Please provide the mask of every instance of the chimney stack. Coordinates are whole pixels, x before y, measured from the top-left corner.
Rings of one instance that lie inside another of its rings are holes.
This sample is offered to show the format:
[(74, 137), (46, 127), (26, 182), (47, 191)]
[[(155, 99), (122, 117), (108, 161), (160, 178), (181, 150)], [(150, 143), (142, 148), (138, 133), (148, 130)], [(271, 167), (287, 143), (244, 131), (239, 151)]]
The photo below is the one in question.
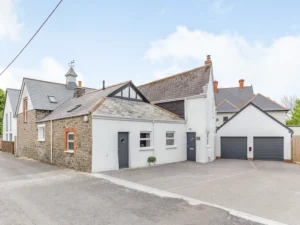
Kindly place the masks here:
[(243, 90), (244, 88), (244, 79), (240, 79), (239, 82), (239, 86), (240, 90)]
[(105, 90), (105, 80), (103, 80), (103, 86), (102, 90)]
[(211, 57), (211, 55), (207, 55), (206, 62), (205, 60), (205, 65), (209, 65), (212, 64)]
[(82, 87), (82, 81), (78, 81), (78, 87)]
[(85, 89), (81, 87), (76, 87), (74, 91), (74, 93), (73, 97), (77, 98), (83, 96), (85, 93)]
[(217, 93), (218, 91), (218, 81), (214, 81), (213, 85), (214, 83), (214, 93)]

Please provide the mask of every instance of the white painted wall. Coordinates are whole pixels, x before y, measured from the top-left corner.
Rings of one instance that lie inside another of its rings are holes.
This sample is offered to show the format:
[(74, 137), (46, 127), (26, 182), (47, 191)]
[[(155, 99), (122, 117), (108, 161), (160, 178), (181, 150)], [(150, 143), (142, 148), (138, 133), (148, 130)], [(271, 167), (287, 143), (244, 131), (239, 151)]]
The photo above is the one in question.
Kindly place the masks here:
[[(4, 141), (14, 141), (14, 136), (18, 135), (17, 134), (17, 120), (18, 119), (14, 118), (14, 113), (11, 106), (9, 96), (7, 95), (6, 99), (4, 112), (3, 116), (3, 120), (2, 137)], [(10, 121), (11, 119), (11, 123)], [(7, 124), (6, 123), (7, 120)], [(11, 140), (10, 138), (11, 136)], [(7, 119), (6, 118), (7, 116)]]
[[(129, 167), (134, 168), (148, 166), (147, 160), (149, 156), (155, 156), (157, 159), (157, 164), (169, 163), (172, 162), (185, 161), (187, 157), (186, 150), (186, 146), (185, 123), (159, 123), (135, 121), (125, 121), (105, 119), (93, 118), (92, 125), (93, 144), (92, 157), (92, 172), (96, 172), (114, 170), (119, 170), (118, 155), (118, 132), (129, 132)], [(140, 145), (140, 132), (147, 131), (152, 132), (152, 147), (146, 150), (141, 150)], [(166, 131), (175, 131), (175, 148), (166, 148)]]
[[(291, 160), (291, 133), (284, 127), (269, 117), (253, 106), (249, 105), (248, 107), (241, 112), (232, 120), (225, 125), (219, 130), (217, 131), (216, 146), (216, 156), (221, 156), (220, 136), (224, 136), (228, 137), (247, 136), (248, 138), (248, 158), (253, 158), (253, 153), (255, 150), (253, 144), (253, 137), (284, 137), (284, 159)], [(253, 151), (249, 152), (249, 147), (252, 147)]]
[(20, 103), (17, 110), (18, 110), (18, 114), (22, 113), (23, 109), (23, 100), (26, 96), (28, 99), (28, 111), (32, 110), (33, 108), (33, 107), (28, 91), (26, 86), (25, 84), (22, 92), (22, 96), (20, 100)]
[[(17, 134), (17, 120), (18, 119), (14, 118), (14, 113), (11, 106), (10, 100), (8, 95), (7, 94), (6, 100), (4, 112), (3, 117), (3, 134), (2, 136), (4, 141), (9, 141), (14, 141), (14, 136), (18, 135)], [(9, 129), (7, 130), (6, 131), (6, 126)], [(8, 123), (9, 124), (6, 124), (6, 120)], [(11, 140), (10, 139), (10, 133), (11, 135)], [(6, 117), (8, 117), (7, 120), (6, 119)], [(11, 124), (10, 122), (11, 119)], [(10, 115), (11, 113), (11, 117)]]
[(223, 124), (223, 117), (228, 117), (229, 120), (233, 115), (237, 114), (235, 113), (217, 113), (217, 117), (216, 126), (219, 127)]
[(294, 135), (295, 136), (299, 136), (300, 134), (300, 126), (289, 126), (289, 128), (291, 128), (294, 132), (293, 136)]
[(270, 112), (266, 112), (273, 117), (281, 122), (281, 123), (286, 124), (286, 112), (284, 111), (268, 111)]

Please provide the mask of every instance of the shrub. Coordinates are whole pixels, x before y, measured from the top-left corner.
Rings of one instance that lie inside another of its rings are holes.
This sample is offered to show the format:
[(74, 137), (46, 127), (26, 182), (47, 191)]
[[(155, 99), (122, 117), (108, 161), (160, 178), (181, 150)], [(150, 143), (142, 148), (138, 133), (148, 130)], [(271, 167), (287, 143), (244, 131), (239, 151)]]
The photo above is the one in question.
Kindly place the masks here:
[(148, 158), (148, 163), (155, 163), (156, 161), (156, 157), (151, 156), (149, 157)]

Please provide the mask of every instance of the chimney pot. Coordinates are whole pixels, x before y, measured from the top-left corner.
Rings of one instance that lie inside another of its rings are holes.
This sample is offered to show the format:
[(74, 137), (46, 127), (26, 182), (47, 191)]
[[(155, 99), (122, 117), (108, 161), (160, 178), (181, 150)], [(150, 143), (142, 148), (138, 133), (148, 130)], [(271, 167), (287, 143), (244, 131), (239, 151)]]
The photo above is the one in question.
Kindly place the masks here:
[(211, 57), (211, 55), (207, 55), (206, 62), (205, 60), (205, 65), (209, 65), (212, 64)]
[(105, 80), (103, 80), (103, 88), (101, 89), (105, 90)]
[(214, 83), (214, 93), (217, 93), (218, 91), (218, 81), (214, 81), (213, 85)]
[(82, 87), (82, 81), (78, 81), (78, 87)]
[(244, 88), (244, 79), (240, 79), (239, 82), (239, 86), (240, 90), (243, 90)]

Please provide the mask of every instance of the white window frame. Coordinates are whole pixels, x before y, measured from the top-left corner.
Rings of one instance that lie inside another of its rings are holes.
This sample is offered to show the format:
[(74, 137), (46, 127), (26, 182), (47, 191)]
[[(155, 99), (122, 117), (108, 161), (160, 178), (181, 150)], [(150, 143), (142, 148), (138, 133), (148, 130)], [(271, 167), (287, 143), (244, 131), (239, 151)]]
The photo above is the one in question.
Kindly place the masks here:
[[(229, 117), (227, 116), (223, 116), (223, 123), (226, 123), (229, 119)], [(225, 119), (226, 118), (228, 119)], [(225, 120), (226, 120), (226, 121), (225, 122)]]
[[(67, 135), (67, 151), (70, 152), (74, 152), (75, 148), (75, 142), (74, 141), (75, 137), (75, 133), (73, 132), (68, 132)], [(69, 143), (73, 143), (73, 149), (70, 149), (69, 147)], [(69, 135), (72, 134), (73, 134), (73, 140), (69, 140)]]
[(208, 147), (210, 143), (210, 140), (209, 135), (210, 137), (210, 132), (206, 132), (206, 143)]
[(10, 131), (12, 131), (12, 112), (10, 112)]
[[(150, 131), (142, 131), (141, 133), (140, 131), (139, 145), (141, 149), (148, 149), (152, 148), (152, 132)], [(141, 146), (140, 142), (143, 141), (146, 140), (146, 141), (148, 140), (150, 141), (150, 145), (148, 146)], [(147, 138), (141, 138), (141, 134), (144, 133), (149, 133), (149, 136), (151, 137)]]
[(13, 142), (13, 137), (11, 132), (9, 135), (9, 141), (12, 142)]
[[(175, 139), (175, 131), (167, 131), (166, 134), (166, 147), (172, 147), (176, 146)], [(167, 140), (174, 140), (174, 144), (173, 145), (169, 145), (167, 144)], [(168, 132), (169, 134), (173, 134), (173, 137), (167, 137)]]
[[(42, 142), (45, 141), (45, 124), (42, 124), (38, 125), (38, 141)], [(43, 133), (40, 132), (41, 129), (43, 129)]]
[(6, 131), (8, 131), (8, 125), (9, 121), (8, 114), (7, 112), (5, 118), (6, 116)]

